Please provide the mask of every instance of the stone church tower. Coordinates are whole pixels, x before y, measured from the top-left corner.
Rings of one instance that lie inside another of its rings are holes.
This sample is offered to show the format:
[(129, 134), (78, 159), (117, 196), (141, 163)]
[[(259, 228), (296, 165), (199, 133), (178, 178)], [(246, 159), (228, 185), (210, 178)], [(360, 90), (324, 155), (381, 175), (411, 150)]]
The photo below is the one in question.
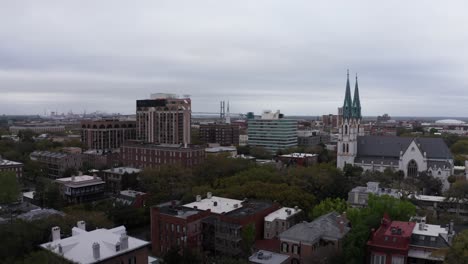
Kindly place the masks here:
[(349, 71), (348, 69), (345, 96), (343, 107), (343, 114), (342, 123), (339, 131), (339, 135), (337, 147), (337, 167), (343, 169), (346, 164), (354, 164), (354, 160), (357, 154), (357, 138), (364, 135), (364, 130), (361, 126), (361, 119), (362, 119), (357, 76), (356, 77), (354, 96), (353, 101), (351, 98), (351, 94), (349, 78)]

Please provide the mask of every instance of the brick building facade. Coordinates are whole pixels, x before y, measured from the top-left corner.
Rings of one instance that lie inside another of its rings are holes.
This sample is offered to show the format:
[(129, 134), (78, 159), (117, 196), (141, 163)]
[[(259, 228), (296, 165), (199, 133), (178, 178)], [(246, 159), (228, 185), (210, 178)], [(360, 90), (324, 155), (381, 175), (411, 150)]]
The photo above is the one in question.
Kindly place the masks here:
[(123, 121), (111, 119), (109, 120), (85, 120), (81, 121), (81, 138), (82, 142), (86, 145), (88, 149), (93, 149), (104, 150), (115, 149), (119, 148), (122, 143), (128, 140), (132, 140), (136, 139), (136, 121)]
[(205, 144), (212, 143), (217, 143), (223, 146), (239, 145), (239, 126), (236, 124), (219, 124), (213, 123), (211, 124), (201, 124), (199, 130), (199, 138), (201, 142)]
[(190, 145), (186, 146), (175, 144), (150, 144), (137, 141), (129, 142), (122, 145), (120, 154), (122, 163), (125, 166), (137, 168), (147, 168), (145, 167), (155, 168), (162, 165), (177, 164), (186, 167), (192, 167), (202, 163), (205, 159), (205, 151), (204, 147)]

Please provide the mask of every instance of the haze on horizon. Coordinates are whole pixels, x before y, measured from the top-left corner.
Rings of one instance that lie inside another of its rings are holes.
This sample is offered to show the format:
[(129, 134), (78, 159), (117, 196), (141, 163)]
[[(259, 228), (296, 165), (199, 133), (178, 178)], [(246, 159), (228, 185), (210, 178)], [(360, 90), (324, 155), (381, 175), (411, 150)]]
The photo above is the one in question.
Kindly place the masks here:
[(167, 0), (130, 2), (117, 0), (90, 1), (34, 1), (3, 1), (0, 13), (0, 114), (41, 114), (46, 109), (80, 112), (97, 110), (130, 114), (135, 112), (135, 100), (148, 98), (151, 93), (164, 92), (192, 95), (193, 112), (218, 112), (220, 100), (231, 101), (231, 112), (259, 112), (265, 109), (280, 110), (287, 115), (317, 115), (335, 113), (343, 103), (347, 67), (351, 74), (351, 85), (354, 89), (354, 73), (358, 73), (363, 116), (373, 116), (388, 113), (392, 116), (468, 116), (468, 80), (467, 67), (468, 21), (466, 1), (336, 1), (332, 2), (304, 1), (243, 0), (237, 1), (191, 1)]

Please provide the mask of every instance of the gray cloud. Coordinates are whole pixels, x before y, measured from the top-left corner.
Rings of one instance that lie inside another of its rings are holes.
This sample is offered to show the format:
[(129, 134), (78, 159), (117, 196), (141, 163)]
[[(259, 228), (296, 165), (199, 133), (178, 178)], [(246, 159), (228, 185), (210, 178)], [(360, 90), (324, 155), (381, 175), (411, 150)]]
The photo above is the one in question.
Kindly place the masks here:
[(387, 112), (392, 115), (455, 116), (468, 116), (466, 105), (468, 82), (466, 71), (468, 32), (464, 28), (468, 23), (468, 19), (464, 12), (468, 6), (464, 1), (452, 1), (448, 3), (437, 1), (336, 1), (332, 3), (319, 1), (173, 1), (141, 1), (137, 3), (125, 1), (26, 1), (18, 0), (1, 3), (0, 15), (0, 113), (12, 114), (41, 113), (46, 108), (64, 111), (103, 110), (111, 112), (131, 113), (135, 111), (135, 100), (148, 97), (153, 92), (169, 92), (192, 95), (194, 112), (217, 112), (219, 99), (230, 100), (234, 112), (260, 111), (264, 109), (280, 109), (286, 114), (317, 115), (336, 112), (343, 99), (346, 68), (358, 73), (364, 115), (375, 115)]

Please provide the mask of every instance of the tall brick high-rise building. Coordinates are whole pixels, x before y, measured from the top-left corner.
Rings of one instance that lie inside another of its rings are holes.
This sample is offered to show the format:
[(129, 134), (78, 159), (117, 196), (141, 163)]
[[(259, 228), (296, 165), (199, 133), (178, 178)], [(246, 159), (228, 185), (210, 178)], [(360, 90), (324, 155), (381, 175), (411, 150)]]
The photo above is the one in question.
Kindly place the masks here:
[(191, 99), (187, 97), (180, 98), (172, 94), (152, 94), (151, 99), (139, 100), (136, 101), (137, 107), (136, 111), (137, 119), (137, 137), (138, 139), (148, 143), (163, 144), (190, 144), (191, 136)]

